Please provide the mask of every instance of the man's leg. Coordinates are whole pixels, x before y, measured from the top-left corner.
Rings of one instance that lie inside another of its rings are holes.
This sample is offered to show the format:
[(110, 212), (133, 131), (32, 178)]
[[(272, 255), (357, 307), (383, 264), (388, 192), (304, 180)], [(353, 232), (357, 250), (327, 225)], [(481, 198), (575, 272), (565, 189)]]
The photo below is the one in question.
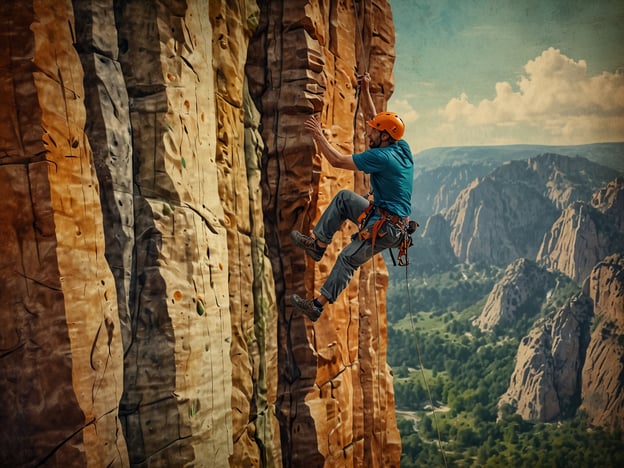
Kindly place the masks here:
[(349, 190), (341, 190), (332, 200), (330, 204), (321, 216), (313, 231), (316, 238), (320, 241), (327, 244), (331, 243), (333, 236), (347, 219), (357, 224), (357, 219), (360, 215), (369, 205), (369, 201), (361, 195)]
[[(314, 237), (307, 236), (297, 231), (291, 232), (291, 238), (296, 245), (305, 250), (308, 255), (316, 261), (320, 260), (325, 251), (325, 247), (331, 242), (333, 236), (347, 219), (355, 223), (360, 215), (369, 206), (369, 200), (349, 190), (341, 190), (332, 200), (330, 204), (321, 217), (314, 230)], [(319, 318), (324, 306), (328, 301), (328, 297), (322, 294), (315, 299), (306, 299), (294, 294), (290, 298), (293, 306), (304, 313), (310, 320), (315, 321)]]
[(320, 290), (321, 296), (331, 303), (334, 302), (348, 285), (352, 278), (355, 271), (375, 254), (389, 248), (397, 247), (402, 237), (401, 230), (387, 221), (382, 227), (375, 241), (375, 252), (373, 252), (371, 239), (361, 240), (358, 237), (345, 247), (339, 255), (333, 268), (324, 284)]
[(359, 216), (369, 204), (367, 199), (349, 190), (341, 190), (332, 200), (328, 207), (321, 216), (314, 230), (314, 237), (308, 236), (298, 231), (291, 232), (291, 238), (294, 244), (301, 248), (315, 261), (319, 261), (324, 254), (326, 246), (330, 243), (334, 235), (341, 227), (344, 222), (348, 219), (356, 223)]
[(333, 303), (347, 286), (351, 280), (356, 269), (372, 257), (372, 246), (370, 240), (365, 240), (355, 239), (342, 250), (337, 259), (328, 277), (320, 290), (321, 295), (328, 300), (328, 302)]

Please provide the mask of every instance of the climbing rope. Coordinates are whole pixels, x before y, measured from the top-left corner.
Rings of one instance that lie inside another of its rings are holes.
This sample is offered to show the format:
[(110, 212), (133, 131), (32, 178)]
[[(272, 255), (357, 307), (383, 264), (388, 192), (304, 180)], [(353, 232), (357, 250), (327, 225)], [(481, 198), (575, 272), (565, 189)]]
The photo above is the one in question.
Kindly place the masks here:
[(432, 411), (433, 418), (437, 434), (437, 438), (438, 446), (442, 456), (445, 467), (448, 467), (446, 456), (442, 443), (441, 435), (431, 392), (424, 370), (423, 362), (420, 351), (420, 347), (418, 344), (418, 339), (414, 323), (412, 310), (411, 297), (411, 292), (409, 287), (408, 274), (408, 265), (405, 265), (405, 283), (408, 301), (408, 310), (411, 328), (414, 338), (415, 347), (422, 378), (428, 395)]
[[(429, 384), (424, 371), (424, 367), (412, 314), (411, 295), (408, 278), (408, 263), (407, 259), (404, 264), (400, 263), (405, 269), (405, 281), (408, 300), (408, 307), (410, 322), (415, 342), (415, 346), (422, 377), (429, 399), (432, 410), (432, 415), (436, 429), (438, 446), (442, 456), (445, 468), (449, 466), (442, 443), (441, 434), (436, 414), (435, 407)], [(361, 26), (356, 1), (354, 0), (353, 4), (360, 48), (359, 61), (356, 57), (357, 65), (357, 71), (356, 106), (353, 125), (355, 133), (357, 130), (357, 121), (359, 112), (360, 96), (360, 83), (359, 79), (368, 71), (368, 62), (364, 46), (363, 29), (364, 25)], [(380, 338), (379, 309), (378, 301), (376, 291), (376, 279), (375, 254), (373, 250), (372, 262), (373, 282), (377, 340), (377, 372), (378, 414), (381, 414), (381, 342)], [(363, 1), (363, 13), (367, 12)], [(381, 439), (379, 447), (383, 447)], [(382, 452), (379, 456), (383, 459)], [(405, 248), (409, 248), (410, 244)]]
[[(433, 418), (436, 429), (438, 446), (442, 456), (445, 467), (448, 467), (446, 455), (442, 443), (441, 435), (434, 404), (430, 388), (424, 372), (424, 367), (421, 355), (412, 314), (411, 297), (411, 293), (409, 289), (408, 274), (408, 263), (406, 256), (405, 263), (399, 262), (399, 265), (405, 267), (405, 281), (408, 299), (408, 307), (411, 327), (414, 335), (416, 351), (421, 372), (425, 387), (427, 391), (432, 411)], [(363, 25), (360, 25), (358, 10), (355, 0), (353, 0), (353, 6), (355, 15), (356, 27), (358, 34), (360, 49), (360, 56), (359, 61), (356, 57), (357, 67), (357, 71), (356, 106), (353, 123), (354, 133), (357, 132), (357, 121), (359, 112), (360, 96), (360, 80), (368, 70), (367, 57), (364, 52)], [(372, 262), (373, 286), (377, 343), (377, 408), (378, 416), (381, 416), (381, 336), (378, 298), (376, 292), (376, 273), (374, 245), (374, 239), (371, 244), (373, 249)], [(379, 439), (380, 455), (380, 466), (383, 466), (383, 441)], [(383, 432), (380, 427), (376, 432), (373, 426), (373, 430), (380, 438)], [(411, 245), (411, 242), (406, 246), (406, 250)], [(365, 14), (366, 8), (363, 1), (364, 12)]]
[[(371, 248), (373, 248), (372, 257), (373, 287), (375, 311), (375, 318), (377, 341), (377, 417), (373, 419), (373, 432), (379, 439), (379, 448), (380, 466), (383, 466), (383, 440), (381, 440), (382, 435), (386, 431), (382, 431), (380, 426), (375, 430), (375, 423), (376, 419), (381, 425), (381, 348), (378, 299), (376, 292), (376, 273), (374, 253), (374, 241)], [(364, 51), (363, 26), (360, 22), (357, 5), (355, 0), (353, 0), (353, 7), (355, 16), (356, 28), (359, 40), (359, 60), (356, 55), (356, 78), (357, 82), (356, 93), (356, 106), (353, 118), (353, 122), (354, 138), (357, 134), (357, 124), (359, 112), (361, 85), (360, 80), (368, 71), (368, 65)], [(363, 14), (366, 10), (366, 6), (362, 0)]]
[[(358, 71), (361, 76), (364, 72), (368, 71), (368, 64), (366, 59), (366, 55), (364, 53), (364, 48), (363, 29), (364, 25), (360, 26), (359, 16), (355, 0), (353, 2), (356, 24), (356, 29), (358, 33), (360, 45), (360, 52), (361, 58), (358, 62), (357, 57), (356, 59), (358, 67)], [(363, 72), (359, 70), (361, 62), (363, 62)], [(364, 4), (364, 0), (363, 0), (364, 12), (365, 14), (366, 9)]]

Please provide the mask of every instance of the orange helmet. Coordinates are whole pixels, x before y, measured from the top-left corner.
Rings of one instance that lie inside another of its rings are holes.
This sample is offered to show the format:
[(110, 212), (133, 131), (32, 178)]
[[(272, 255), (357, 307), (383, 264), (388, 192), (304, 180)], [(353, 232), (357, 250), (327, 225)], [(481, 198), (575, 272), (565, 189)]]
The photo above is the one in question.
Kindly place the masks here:
[(386, 131), (395, 140), (400, 140), (404, 134), (405, 126), (402, 120), (397, 114), (389, 112), (380, 112), (370, 121), (367, 122), (368, 125), (380, 131)]

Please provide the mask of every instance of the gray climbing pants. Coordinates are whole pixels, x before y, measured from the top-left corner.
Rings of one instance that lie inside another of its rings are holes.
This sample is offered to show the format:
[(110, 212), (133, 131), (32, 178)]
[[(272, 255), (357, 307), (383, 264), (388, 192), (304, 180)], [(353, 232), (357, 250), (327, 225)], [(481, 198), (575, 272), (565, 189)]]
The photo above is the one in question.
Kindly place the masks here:
[[(379, 231), (375, 243), (375, 252), (372, 251), (372, 238), (362, 240), (356, 237), (341, 251), (327, 279), (320, 291), (332, 304), (347, 286), (352, 278), (355, 271), (375, 254), (388, 248), (395, 248), (400, 245), (403, 234), (400, 228), (391, 222), (385, 222)], [(345, 221), (349, 220), (356, 224), (359, 216), (369, 206), (369, 201), (364, 197), (349, 190), (341, 190), (333, 199), (328, 207), (321, 216), (313, 231), (316, 238), (325, 243), (331, 243), (333, 236), (341, 227)], [(379, 217), (372, 216), (367, 223), (367, 228), (371, 228)]]

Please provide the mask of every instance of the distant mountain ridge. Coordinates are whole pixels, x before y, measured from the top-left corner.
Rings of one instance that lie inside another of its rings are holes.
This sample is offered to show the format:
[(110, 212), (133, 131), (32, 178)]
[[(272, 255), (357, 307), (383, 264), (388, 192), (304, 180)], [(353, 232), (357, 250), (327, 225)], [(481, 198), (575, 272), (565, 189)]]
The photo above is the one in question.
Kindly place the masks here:
[(531, 145), (523, 144), (509, 145), (445, 147), (428, 148), (415, 154), (416, 170), (428, 170), (443, 166), (455, 166), (469, 164), (479, 164), (491, 166), (500, 165), (506, 161), (527, 159), (541, 153), (554, 153), (572, 157), (579, 156), (602, 165), (612, 168), (616, 171), (624, 173), (624, 142), (608, 142), (580, 145)]
[[(479, 314), (472, 323), (483, 331), (506, 334), (529, 330), (521, 341), (516, 358), (516, 365), (507, 390), (499, 402), (499, 408), (509, 407), (524, 418), (535, 421), (552, 421), (572, 416), (581, 408), (591, 423), (611, 430), (624, 428), (621, 419), (624, 415), (624, 354), (624, 273), (624, 143), (566, 147), (568, 155), (534, 146), (451, 148), (431, 150), (417, 163), (432, 164), (416, 173), (413, 203), (417, 213), (424, 214), (411, 256), (423, 273), (441, 271), (458, 263), (493, 265), (506, 268), (504, 276), (495, 284)], [(565, 305), (553, 311), (554, 304), (561, 304), (559, 295), (568, 293), (567, 285), (584, 284), (583, 293), (573, 297), (564, 296)]]
[(547, 153), (521, 161), (509, 161), (498, 167), (486, 176), (476, 179), (460, 192), (452, 206), (443, 213), (451, 228), (450, 241), (456, 256), (461, 262), (485, 261), (503, 267), (519, 257), (535, 259), (545, 234), (549, 231), (563, 209), (578, 200), (588, 203), (595, 191), (603, 187), (611, 180), (612, 174), (610, 169), (582, 158)]

